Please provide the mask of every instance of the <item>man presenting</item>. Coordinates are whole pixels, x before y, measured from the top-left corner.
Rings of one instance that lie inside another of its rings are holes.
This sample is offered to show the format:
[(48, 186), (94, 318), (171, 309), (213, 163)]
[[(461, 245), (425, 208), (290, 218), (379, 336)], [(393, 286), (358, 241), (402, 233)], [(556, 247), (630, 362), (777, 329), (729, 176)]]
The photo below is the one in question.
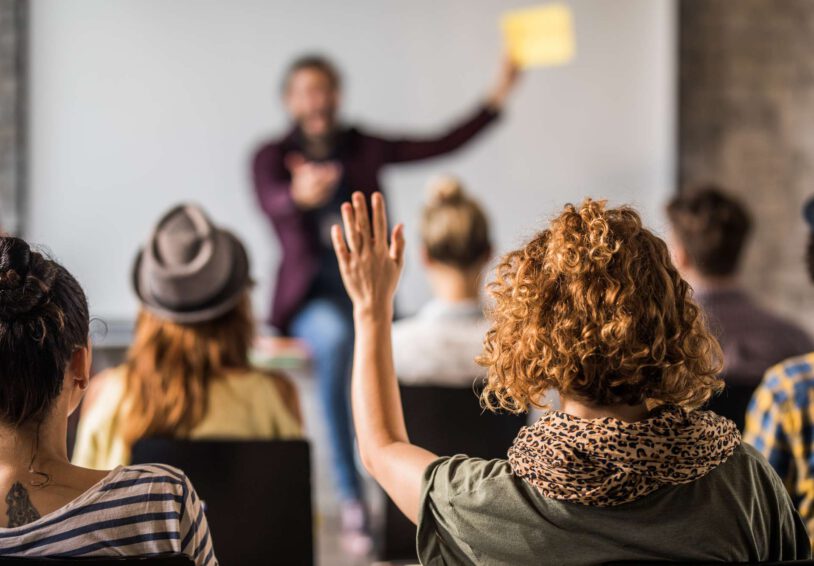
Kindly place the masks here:
[(286, 135), (261, 147), (255, 155), (253, 167), (255, 189), (260, 205), (274, 226), (283, 251), (270, 320), (271, 324), (283, 332), (302, 339), (309, 345), (314, 359), (320, 399), (326, 418), (331, 443), (334, 473), (342, 500), (343, 541), (349, 551), (364, 554), (370, 547), (359, 479), (355, 467), (352, 432), (347, 391), (352, 357), (353, 331), (351, 304), (344, 291), (330, 240), (330, 227), (340, 221), (340, 203), (349, 200), (352, 191), (361, 190), (368, 196), (381, 188), (378, 175), (385, 165), (422, 160), (446, 154), (466, 144), (496, 120), (518, 77), (518, 70), (509, 60), (504, 61), (497, 82), (482, 105), (465, 119), (440, 136), (427, 138), (381, 137), (337, 122), (342, 82), (332, 62), (318, 56), (307, 56), (294, 61), (286, 73), (283, 86), (283, 100), (294, 127)]

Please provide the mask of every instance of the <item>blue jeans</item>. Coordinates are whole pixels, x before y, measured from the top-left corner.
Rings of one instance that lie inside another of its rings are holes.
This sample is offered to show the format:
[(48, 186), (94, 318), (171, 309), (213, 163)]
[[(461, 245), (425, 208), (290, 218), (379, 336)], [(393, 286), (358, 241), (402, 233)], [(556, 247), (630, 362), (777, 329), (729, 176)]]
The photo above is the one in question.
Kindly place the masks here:
[(313, 355), (319, 396), (327, 426), (329, 439), (332, 447), (331, 456), (335, 479), (341, 497), (346, 500), (361, 500), (360, 483), (355, 464), (354, 442), (348, 393), (353, 350), (354, 331), (351, 306), (347, 298), (337, 299), (317, 297), (309, 300), (294, 317), (290, 326), (291, 334), (307, 343)]

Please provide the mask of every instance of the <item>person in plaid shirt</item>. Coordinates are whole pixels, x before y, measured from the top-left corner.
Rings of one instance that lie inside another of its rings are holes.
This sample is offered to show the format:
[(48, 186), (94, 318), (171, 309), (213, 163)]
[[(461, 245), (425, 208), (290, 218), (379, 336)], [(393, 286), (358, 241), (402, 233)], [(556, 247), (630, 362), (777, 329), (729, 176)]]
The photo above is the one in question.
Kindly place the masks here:
[[(804, 355), (788, 359), (769, 369), (754, 394), (747, 413), (744, 440), (762, 453), (783, 480), (800, 514), (806, 523), (810, 538), (814, 541), (814, 468), (814, 351)], [(804, 206), (804, 216), (810, 228), (806, 262), (810, 278), (814, 281), (814, 196)]]

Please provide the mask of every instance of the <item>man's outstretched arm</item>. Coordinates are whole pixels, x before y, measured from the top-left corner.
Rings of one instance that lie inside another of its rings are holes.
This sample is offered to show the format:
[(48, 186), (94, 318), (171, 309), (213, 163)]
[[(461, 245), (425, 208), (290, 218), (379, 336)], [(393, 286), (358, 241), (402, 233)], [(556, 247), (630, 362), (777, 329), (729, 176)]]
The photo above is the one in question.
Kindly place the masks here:
[(401, 163), (431, 158), (455, 151), (474, 138), (496, 120), (515, 86), (519, 75), (518, 67), (509, 58), (504, 58), (498, 79), (483, 105), (476, 112), (440, 135), (428, 137), (381, 138), (380, 142), (384, 145), (384, 162), (389, 163)]

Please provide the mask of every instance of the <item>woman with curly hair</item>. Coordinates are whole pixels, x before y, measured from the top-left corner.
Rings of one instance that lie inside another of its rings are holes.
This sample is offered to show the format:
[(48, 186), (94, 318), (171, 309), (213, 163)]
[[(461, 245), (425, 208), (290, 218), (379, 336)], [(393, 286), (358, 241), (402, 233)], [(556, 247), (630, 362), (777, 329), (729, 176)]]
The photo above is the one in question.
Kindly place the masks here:
[(343, 280), (354, 305), (356, 336), (352, 391), (355, 424), (362, 462), (404, 513), (418, 525), (417, 547), (422, 564), (596, 564), (616, 561), (663, 560), (751, 562), (808, 558), (811, 550), (804, 527), (780, 479), (756, 451), (743, 443), (733, 422), (698, 408), (720, 388), (721, 349), (709, 332), (689, 287), (673, 266), (665, 243), (644, 227), (637, 212), (629, 207), (608, 208), (604, 202), (587, 199), (578, 207), (570, 205), (526, 245), (504, 256), (490, 289), (495, 301), (480, 363), (488, 370), (482, 400), (488, 409), (520, 412), (541, 404), (544, 393), (552, 388), (562, 396), (561, 411), (547, 411), (535, 424), (520, 431), (505, 460), (485, 461), (464, 456), (440, 457), (411, 443), (406, 435), (392, 358), (391, 331), (393, 297), (403, 263), (403, 228), (397, 225), (389, 241), (383, 199), (374, 194), (372, 222), (363, 196), (358, 193), (342, 209), (345, 232), (334, 226), (333, 238)]

